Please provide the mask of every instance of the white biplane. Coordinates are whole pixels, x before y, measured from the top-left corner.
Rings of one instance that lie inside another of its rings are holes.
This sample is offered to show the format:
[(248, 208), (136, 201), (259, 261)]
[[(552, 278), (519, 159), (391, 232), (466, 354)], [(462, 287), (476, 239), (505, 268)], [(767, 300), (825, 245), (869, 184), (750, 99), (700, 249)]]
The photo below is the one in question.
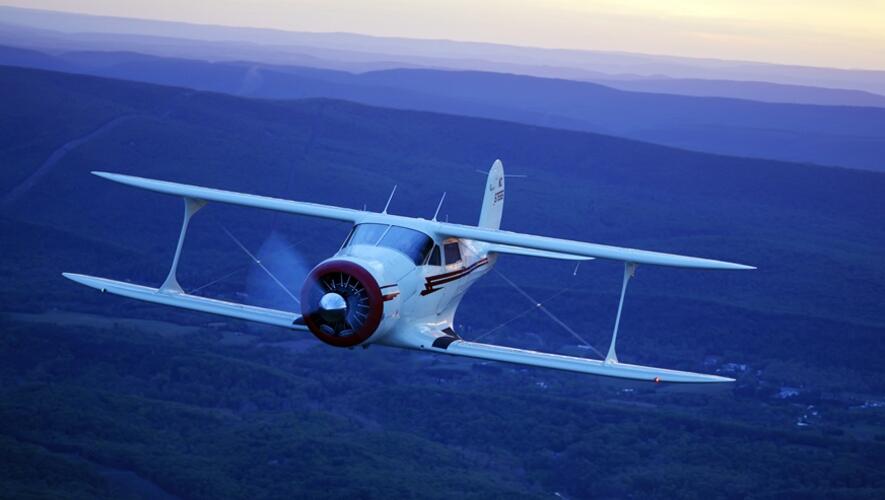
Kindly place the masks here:
[[(184, 219), (169, 273), (164, 283), (157, 288), (66, 272), (64, 277), (98, 290), (135, 299), (310, 332), (324, 343), (339, 347), (367, 346), (374, 344), (635, 380), (702, 383), (734, 381), (720, 376), (620, 363), (615, 350), (624, 294), (637, 265), (644, 264), (703, 269), (730, 270), (754, 269), (742, 264), (568, 240), (499, 230), (504, 202), (504, 174), (501, 160), (495, 162), (488, 173), (478, 226), (470, 226), (438, 221), (436, 213), (431, 220), (387, 214), (387, 207), (380, 213), (246, 194), (118, 174), (93, 172), (100, 177), (130, 186), (182, 197), (185, 203)], [(453, 328), (456, 309), (469, 287), (492, 268), (500, 254), (508, 254), (577, 261), (601, 258), (625, 262), (625, 272), (609, 350), (604, 359), (598, 360), (464, 341)], [(354, 225), (338, 253), (315, 266), (301, 287), (300, 313), (228, 302), (184, 293), (176, 278), (177, 269), (190, 218), (209, 201), (344, 221)]]

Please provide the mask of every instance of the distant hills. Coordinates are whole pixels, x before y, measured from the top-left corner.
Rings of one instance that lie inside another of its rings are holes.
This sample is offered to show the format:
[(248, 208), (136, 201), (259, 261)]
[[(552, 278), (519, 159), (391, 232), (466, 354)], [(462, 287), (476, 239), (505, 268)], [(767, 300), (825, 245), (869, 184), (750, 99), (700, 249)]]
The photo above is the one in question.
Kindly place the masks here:
[(863, 107), (885, 107), (885, 95), (857, 90), (838, 89), (805, 85), (794, 85), (757, 81), (663, 78), (650, 78), (637, 79), (609, 79), (603, 78), (592, 80), (598, 83), (623, 90), (707, 97), (726, 97), (764, 102)]
[[(885, 170), (885, 108), (768, 103), (739, 99), (672, 95), (658, 93), (625, 91), (593, 83), (486, 72), (415, 69), (395, 69), (357, 74), (317, 68), (269, 65), (246, 62), (215, 63), (124, 52), (69, 52), (56, 55), (8, 46), (0, 48), (0, 63), (74, 72), (227, 93), (242, 96), (281, 99), (320, 97), (344, 99), (378, 106), (448, 113), (506, 120), (541, 126), (602, 133), (705, 152), (879, 170)], [(732, 93), (752, 94), (768, 84), (733, 83)], [(805, 89), (807, 95), (833, 95), (825, 89)], [(717, 83), (696, 84), (699, 94)]]
[(8, 44), (28, 43), (35, 47), (71, 50), (105, 50), (109, 47), (152, 54), (219, 61), (242, 60), (285, 65), (303, 65), (351, 71), (413, 67), (500, 72), (576, 80), (664, 78), (762, 81), (782, 84), (850, 89), (885, 94), (885, 71), (839, 69), (671, 56), (585, 50), (547, 49), (486, 43), (367, 36), (349, 33), (316, 33), (193, 24), (188, 23), (99, 16), (0, 6), (4, 26), (0, 27), (0, 42)]

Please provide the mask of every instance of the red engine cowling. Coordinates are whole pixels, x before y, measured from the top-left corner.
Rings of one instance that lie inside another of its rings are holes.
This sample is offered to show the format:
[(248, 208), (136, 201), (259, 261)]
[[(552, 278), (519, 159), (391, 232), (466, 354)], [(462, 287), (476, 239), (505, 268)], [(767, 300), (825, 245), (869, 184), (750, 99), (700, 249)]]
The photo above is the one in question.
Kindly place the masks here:
[(315, 336), (325, 343), (339, 347), (352, 347), (360, 344), (370, 338), (381, 323), (384, 305), (380, 288), (375, 278), (364, 268), (352, 262), (344, 260), (333, 260), (322, 263), (311, 271), (304, 283), (301, 293), (301, 305), (304, 322)]

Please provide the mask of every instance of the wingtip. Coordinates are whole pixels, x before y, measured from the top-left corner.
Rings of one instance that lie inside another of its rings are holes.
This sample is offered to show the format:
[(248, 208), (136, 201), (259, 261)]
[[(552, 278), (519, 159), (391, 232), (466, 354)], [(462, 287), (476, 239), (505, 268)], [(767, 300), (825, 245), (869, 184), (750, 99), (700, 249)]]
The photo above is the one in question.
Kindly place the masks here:
[(733, 262), (719, 261), (714, 261), (718, 264), (709, 267), (710, 269), (731, 270), (755, 270), (757, 267)]
[(661, 382), (681, 382), (709, 384), (710, 383), (716, 384), (721, 383), (732, 383), (736, 381), (735, 379), (718, 375), (706, 374), (691, 374), (695, 376), (687, 380), (670, 380), (666, 377), (661, 377)]
[(107, 180), (118, 183), (140, 187), (143, 182), (151, 180), (130, 175), (101, 171), (91, 171), (92, 174)]
[(80, 284), (84, 284), (83, 282), (82, 275), (81, 275), (74, 273), (66, 272), (62, 272), (64, 273), (61, 273), (63, 277), (67, 279)]
[(103, 178), (107, 179), (111, 179), (117, 174), (109, 173), (111, 172), (99, 171), (91, 171), (90, 173), (93, 175)]
[(718, 375), (706, 374), (693, 374), (696, 376), (688, 380), (670, 380), (662, 376), (660, 382), (681, 382), (696, 383), (707, 384), (732, 383), (736, 381), (735, 379)]

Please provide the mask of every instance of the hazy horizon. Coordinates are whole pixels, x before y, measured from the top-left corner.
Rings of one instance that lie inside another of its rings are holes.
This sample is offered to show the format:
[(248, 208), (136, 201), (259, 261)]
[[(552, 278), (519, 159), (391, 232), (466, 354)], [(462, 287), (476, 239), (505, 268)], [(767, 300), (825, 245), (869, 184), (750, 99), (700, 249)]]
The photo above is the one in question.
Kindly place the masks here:
[(615, 52), (848, 69), (885, 70), (885, 32), (876, 28), (885, 24), (885, 2), (855, 0), (848, 5), (817, 1), (799, 5), (761, 5), (757, 2), (720, 1), (712, 4), (683, 0), (663, 6), (643, 1), (635, 2), (627, 9), (616, 3), (598, 2), (591, 5), (567, 1), (509, 4), (496, 0), (477, 6), (463, 0), (445, 3), (388, 1), (371, 5), (345, 0), (335, 2), (262, 0), (246, 3), (230, 0), (214, 2), (211, 9), (199, 3), (135, 0), (124, 5), (104, 0), (84, 0), (76, 3), (60, 0), (5, 0), (1, 5), (71, 13), (211, 25), (322, 33), (351, 33), (373, 36), (488, 43), (543, 48)]

